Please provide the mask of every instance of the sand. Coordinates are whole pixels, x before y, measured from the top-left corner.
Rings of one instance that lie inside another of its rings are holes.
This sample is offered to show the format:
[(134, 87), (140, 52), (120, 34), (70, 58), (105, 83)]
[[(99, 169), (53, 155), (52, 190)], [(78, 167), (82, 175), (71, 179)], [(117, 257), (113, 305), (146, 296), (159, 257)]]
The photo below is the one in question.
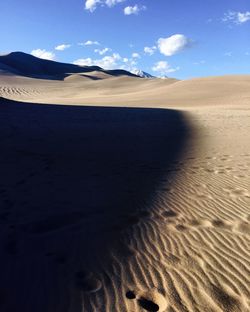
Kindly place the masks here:
[(0, 284), (0, 310), (6, 312), (24, 311), (111, 312), (132, 312), (155, 311), (167, 312), (192, 311), (241, 311), (246, 312), (250, 310), (250, 132), (250, 76), (234, 76), (199, 78), (185, 81), (137, 78), (124, 75), (114, 76), (98, 71), (87, 73), (73, 73), (62, 80), (21, 76), (5, 68), (0, 74), (0, 172), (1, 273)]

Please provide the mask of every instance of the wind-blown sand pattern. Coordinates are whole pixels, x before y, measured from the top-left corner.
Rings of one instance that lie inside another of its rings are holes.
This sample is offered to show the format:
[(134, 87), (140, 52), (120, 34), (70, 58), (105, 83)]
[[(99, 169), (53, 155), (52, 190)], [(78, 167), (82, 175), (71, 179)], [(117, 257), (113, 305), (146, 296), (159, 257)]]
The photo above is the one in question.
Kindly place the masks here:
[[(0, 162), (0, 228), (1, 268), (0, 291), (0, 310), (6, 312), (24, 311), (113, 312), (161, 311), (166, 312), (192, 311), (209, 312), (239, 311), (248, 312), (250, 308), (250, 179), (250, 115), (249, 110), (250, 76), (214, 77), (187, 81), (142, 79), (134, 77), (112, 77), (97, 71), (84, 74), (93, 78), (83, 77), (79, 73), (67, 76), (64, 80), (41, 79), (11, 74), (0, 74), (0, 141), (1, 145)], [(114, 107), (79, 106), (88, 102), (94, 104)]]

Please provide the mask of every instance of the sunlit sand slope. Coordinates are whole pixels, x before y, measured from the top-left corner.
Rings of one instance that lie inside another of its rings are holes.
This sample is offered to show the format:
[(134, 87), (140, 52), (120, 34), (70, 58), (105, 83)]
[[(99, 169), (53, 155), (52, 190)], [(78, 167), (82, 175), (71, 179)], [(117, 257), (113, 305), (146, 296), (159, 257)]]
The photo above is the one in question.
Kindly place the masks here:
[(125, 76), (112, 76), (105, 73), (95, 71), (90, 73), (74, 74), (68, 76), (62, 80), (38, 79), (13, 75), (8, 75), (0, 74), (0, 95), (12, 99), (32, 102), (64, 104), (90, 104), (111, 106), (114, 105), (130, 106), (165, 107), (182, 108), (200, 106), (216, 106), (240, 104), (248, 105), (250, 97), (250, 76), (229, 76), (202, 78), (180, 81), (173, 79), (147, 79)]

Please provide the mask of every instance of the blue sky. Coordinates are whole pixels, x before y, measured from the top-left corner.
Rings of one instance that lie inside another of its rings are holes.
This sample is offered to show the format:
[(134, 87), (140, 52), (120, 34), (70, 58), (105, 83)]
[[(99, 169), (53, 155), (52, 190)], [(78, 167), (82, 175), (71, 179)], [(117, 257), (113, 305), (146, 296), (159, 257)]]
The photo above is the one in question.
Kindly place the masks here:
[(122, 0), (62, 0), (58, 1), (46, 0), (2, 0), (0, 4), (0, 53), (5, 53), (13, 51), (21, 51), (45, 58), (53, 59), (57, 61), (88, 65), (94, 64), (107, 68), (122, 68), (130, 70), (140, 69), (157, 76), (167, 76), (176, 77), (181, 79), (212, 75), (237, 74), (250, 74), (250, 5), (249, 0)]

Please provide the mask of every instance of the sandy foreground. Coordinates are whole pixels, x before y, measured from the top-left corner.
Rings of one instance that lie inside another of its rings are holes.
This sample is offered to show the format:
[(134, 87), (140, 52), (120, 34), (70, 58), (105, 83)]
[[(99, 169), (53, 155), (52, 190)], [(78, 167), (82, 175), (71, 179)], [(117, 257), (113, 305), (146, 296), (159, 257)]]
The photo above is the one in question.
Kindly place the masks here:
[(250, 311), (250, 80), (250, 76), (213, 77), (184, 81), (143, 79), (131, 77), (100, 77), (98, 73), (92, 73), (95, 79), (76, 74), (61, 80), (36, 79), (5, 74), (0, 74), (0, 224), (1, 271), (0, 286), (0, 312), (51, 312), (137, 312), (150, 311), (173, 312), (188, 311), (213, 312)]

